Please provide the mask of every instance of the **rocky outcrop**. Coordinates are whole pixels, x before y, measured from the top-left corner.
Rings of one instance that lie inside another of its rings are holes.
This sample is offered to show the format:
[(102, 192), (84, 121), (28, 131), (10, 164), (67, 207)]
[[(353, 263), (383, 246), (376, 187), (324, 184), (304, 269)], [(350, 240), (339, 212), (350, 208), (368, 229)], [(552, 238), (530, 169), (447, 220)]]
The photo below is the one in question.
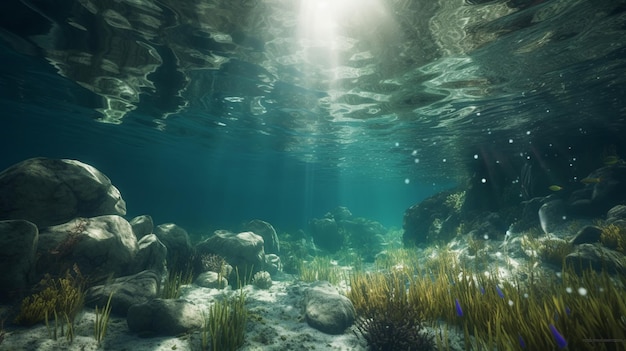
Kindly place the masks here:
[(24, 291), (34, 282), (35, 270), (35, 254), (38, 241), (39, 233), (35, 224), (24, 220), (9, 220), (7, 221), (0, 221), (0, 268), (0, 299), (9, 298), (13, 296), (18, 296)]
[(134, 218), (130, 221), (133, 231), (138, 241), (145, 236), (153, 233), (154, 227), (153, 221), (151, 216), (147, 215), (142, 215)]
[(626, 259), (623, 254), (606, 248), (599, 245), (589, 244), (582, 244), (577, 246), (575, 251), (567, 255), (565, 259), (566, 265), (570, 265), (581, 274), (586, 268), (591, 268), (597, 271), (601, 271), (605, 270), (612, 273), (622, 274), (626, 272)]
[(245, 231), (249, 231), (261, 236), (264, 241), (264, 249), (266, 254), (279, 254), (280, 250), (280, 246), (278, 237), (276, 232), (274, 228), (271, 224), (261, 220), (255, 219), (244, 224), (243, 229)]
[(93, 307), (98, 306), (101, 308), (105, 305), (111, 295), (111, 302), (112, 312), (121, 316), (126, 316), (129, 308), (133, 305), (145, 303), (157, 297), (159, 290), (161, 278), (156, 272), (147, 270), (136, 274), (118, 278), (109, 283), (92, 287), (86, 291), (85, 300), (87, 305)]
[(264, 242), (262, 237), (252, 232), (244, 232), (236, 234), (232, 232), (224, 230), (218, 230), (210, 237), (196, 245), (196, 255), (215, 254), (224, 257), (229, 264), (237, 268), (240, 273), (258, 271), (263, 269), (265, 263)]
[(204, 321), (201, 309), (196, 305), (188, 301), (180, 299), (172, 300), (158, 299), (154, 299), (145, 303), (132, 305), (128, 310), (127, 319), (127, 323), (130, 331), (138, 333), (150, 333), (155, 336), (173, 336), (189, 332), (202, 327)]
[(0, 175), (0, 219), (19, 219), (31, 221), (40, 228), (64, 223), (78, 217), (94, 217), (104, 215), (126, 215), (126, 205), (118, 190), (107, 177), (95, 168), (91, 166), (76, 160), (40, 158), (34, 158), (23, 161), (4, 170)]
[(161, 224), (155, 228), (154, 233), (158, 238), (167, 248), (167, 258), (169, 267), (184, 267), (193, 253), (193, 248), (188, 234), (185, 229), (173, 223), (169, 223), (165, 224)]
[(319, 219), (315, 218), (309, 222), (309, 229), (316, 245), (323, 249), (327, 250), (331, 252), (336, 252), (342, 248), (345, 240), (345, 236), (339, 232), (337, 222), (332, 218), (323, 218)]
[(138, 242), (138, 250), (130, 270), (130, 273), (136, 273), (145, 270), (151, 270), (160, 274), (165, 274), (167, 269), (167, 249), (163, 243), (159, 240), (155, 234), (150, 234), (142, 237)]
[(45, 272), (56, 274), (62, 273), (76, 264), (83, 275), (95, 277), (111, 275), (122, 276), (127, 274), (138, 250), (136, 238), (129, 223), (123, 217), (113, 215), (90, 218), (77, 218), (66, 223), (46, 228), (40, 231), (37, 253), (39, 257), (37, 263), (37, 271), (41, 274)]
[(339, 293), (336, 288), (331, 285), (327, 282), (317, 282), (312, 284), (305, 292), (305, 317), (308, 324), (314, 328), (328, 334), (341, 334), (350, 326), (355, 322), (355, 310), (351, 301), (345, 296)]

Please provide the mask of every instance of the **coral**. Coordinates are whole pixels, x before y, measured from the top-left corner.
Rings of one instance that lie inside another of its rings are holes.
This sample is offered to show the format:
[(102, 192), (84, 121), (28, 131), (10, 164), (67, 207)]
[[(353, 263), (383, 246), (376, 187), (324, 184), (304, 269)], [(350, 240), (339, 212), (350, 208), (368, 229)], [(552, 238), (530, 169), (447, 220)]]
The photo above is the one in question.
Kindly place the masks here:
[(199, 254), (194, 257), (194, 268), (196, 273), (200, 273), (208, 271), (224, 274), (224, 270), (227, 263), (226, 262), (225, 258), (219, 255), (210, 253), (202, 253), (204, 254)]
[(466, 191), (459, 191), (461, 192), (452, 193), (448, 195), (444, 201), (444, 205), (456, 212), (460, 212), (461, 209), (465, 201), (465, 199)]
[(260, 289), (269, 289), (272, 285), (272, 279), (269, 273), (265, 271), (260, 271), (255, 274), (254, 275), (252, 279), (252, 284), (255, 286)]

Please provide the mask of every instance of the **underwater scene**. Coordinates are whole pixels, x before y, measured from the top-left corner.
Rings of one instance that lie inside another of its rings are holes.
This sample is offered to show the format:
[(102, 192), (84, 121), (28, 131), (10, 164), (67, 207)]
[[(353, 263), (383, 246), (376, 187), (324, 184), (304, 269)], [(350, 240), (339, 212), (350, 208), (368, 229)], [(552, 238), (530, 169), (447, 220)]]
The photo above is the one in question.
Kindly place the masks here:
[(0, 8), (0, 350), (249, 351), (626, 350), (626, 0), (2, 0)]

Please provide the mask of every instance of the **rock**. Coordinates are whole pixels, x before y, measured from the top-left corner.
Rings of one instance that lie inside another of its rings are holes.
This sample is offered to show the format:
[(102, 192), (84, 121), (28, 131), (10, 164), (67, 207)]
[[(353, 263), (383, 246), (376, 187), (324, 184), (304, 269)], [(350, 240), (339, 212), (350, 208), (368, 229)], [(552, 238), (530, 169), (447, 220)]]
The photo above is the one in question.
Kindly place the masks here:
[(243, 227), (244, 231), (250, 231), (262, 237), (264, 241), (264, 250), (266, 254), (279, 254), (280, 250), (280, 246), (278, 237), (276, 232), (273, 226), (267, 222), (260, 220), (256, 219), (246, 223)]
[(607, 214), (607, 218), (606, 220), (607, 224), (612, 224), (619, 221), (620, 222), (626, 220), (626, 205), (617, 205), (610, 209)]
[(355, 310), (353, 304), (346, 296), (342, 295), (331, 285), (327, 282), (317, 282), (312, 284), (305, 292), (305, 317), (308, 324), (314, 328), (328, 334), (341, 334), (350, 326), (355, 322)]
[(597, 271), (601, 271), (605, 269), (610, 273), (622, 274), (626, 272), (626, 260), (623, 254), (603, 247), (598, 245), (590, 244), (580, 244), (575, 251), (567, 255), (565, 259), (566, 265), (571, 265), (580, 275), (584, 269), (591, 268)]
[(566, 218), (565, 205), (563, 201), (559, 199), (547, 202), (541, 206), (538, 213), (541, 227), (545, 234), (553, 233), (556, 228), (565, 222)]
[(172, 223), (162, 224), (155, 228), (154, 233), (158, 238), (167, 248), (167, 258), (169, 267), (183, 267), (187, 264), (190, 257), (192, 257), (193, 249), (188, 233), (181, 227)]
[(228, 286), (228, 280), (219, 274), (215, 272), (211, 271), (205, 271), (207, 272), (200, 273), (194, 282), (196, 285), (207, 288), (223, 289), (224, 287)]
[(196, 245), (196, 251), (198, 255), (207, 254), (216, 254), (225, 258), (228, 263), (234, 267), (237, 267), (240, 273), (245, 273), (249, 274), (260, 270), (264, 267), (264, 243), (262, 237), (252, 232), (244, 232), (236, 234), (225, 230), (218, 230), (210, 237)]
[(569, 242), (574, 245), (578, 245), (587, 243), (590, 244), (595, 243), (600, 241), (600, 237), (602, 233), (602, 229), (596, 226), (589, 225), (580, 229), (573, 239)]
[(156, 334), (153, 336), (173, 336), (189, 332), (202, 327), (204, 320), (201, 309), (196, 305), (188, 301), (180, 299), (172, 300), (167, 300), (158, 298), (147, 302), (133, 305), (129, 308), (127, 316), (127, 323), (130, 331), (143, 333), (147, 332)]
[(378, 222), (358, 217), (353, 217), (349, 219), (338, 220), (338, 224), (341, 229), (347, 236), (350, 248), (359, 253), (365, 261), (373, 261), (376, 254), (383, 250), (384, 238), (387, 232), (386, 228)]
[(152, 234), (154, 227), (152, 218), (148, 215), (142, 215), (134, 218), (130, 221), (133, 231), (138, 241), (139, 240), (148, 234)]
[(24, 291), (34, 282), (35, 272), (35, 254), (38, 241), (39, 233), (36, 225), (31, 222), (24, 220), (9, 220), (5, 221), (0, 221), (0, 268), (0, 301), (7, 297), (17, 297)]
[(142, 237), (138, 242), (138, 250), (129, 273), (136, 273), (145, 270), (151, 270), (156, 272), (161, 275), (166, 273), (167, 267), (167, 249), (163, 243), (159, 240), (155, 234), (150, 234)]
[(272, 279), (270, 273), (266, 271), (260, 271), (256, 273), (255, 273), (252, 279), (251, 284), (260, 289), (269, 289), (272, 285)]
[(278, 272), (278, 271), (282, 271), (282, 263), (280, 257), (274, 254), (268, 254), (270, 255), (265, 255), (265, 270), (267, 270), (270, 274), (274, 274)]
[(350, 220), (353, 216), (351, 212), (348, 208), (343, 206), (339, 206), (334, 209), (325, 215), (326, 218), (331, 218), (335, 220), (335, 221)]
[(310, 231), (316, 245), (331, 252), (336, 252), (342, 248), (346, 237), (339, 233), (337, 222), (331, 218), (323, 218), (321, 219), (312, 219), (309, 223)]
[(446, 241), (452, 238), (456, 235), (456, 230), (461, 219), (459, 214), (453, 207), (446, 205), (450, 198), (455, 196), (456, 192), (446, 191), (434, 195), (411, 207), (405, 211), (403, 221), (403, 241), (406, 246), (412, 246), (425, 243), (430, 243), (440, 241)]
[(63, 224), (49, 227), (40, 231), (39, 239), (37, 269), (38, 274), (50, 273), (54, 275), (61, 274), (76, 264), (82, 273), (93, 278), (111, 275), (120, 276), (128, 274), (138, 249), (136, 239), (131, 226), (124, 218), (114, 215), (109, 215), (90, 218), (78, 218)]
[(101, 308), (105, 306), (110, 295), (113, 292), (111, 299), (112, 312), (121, 316), (126, 316), (129, 308), (133, 305), (138, 304), (145, 303), (157, 297), (161, 280), (160, 275), (153, 271), (145, 270), (134, 275), (122, 277), (115, 279), (110, 283), (103, 285), (93, 286), (86, 291), (85, 300), (87, 305), (93, 307), (98, 306)]
[(78, 217), (92, 217), (104, 215), (126, 215), (126, 205), (118, 190), (105, 175), (93, 167), (79, 161), (63, 159), (34, 158), (23, 161), (4, 170), (0, 175), (0, 219), (23, 219), (34, 223), (40, 228), (64, 223)]

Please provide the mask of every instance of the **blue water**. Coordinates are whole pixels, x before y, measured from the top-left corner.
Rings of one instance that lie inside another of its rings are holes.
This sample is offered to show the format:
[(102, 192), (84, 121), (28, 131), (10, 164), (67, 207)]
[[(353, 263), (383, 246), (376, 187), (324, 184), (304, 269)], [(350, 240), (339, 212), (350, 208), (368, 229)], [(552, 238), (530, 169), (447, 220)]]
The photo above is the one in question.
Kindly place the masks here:
[(529, 159), (565, 163), (567, 171), (546, 172), (546, 179), (581, 179), (589, 170), (589, 160), (600, 159), (607, 148), (626, 156), (623, 134), (626, 123), (626, 1), (491, 1), (487, 2), (365, 1), (361, 2), (261, 1), (104, 1), (95, 3), (64, 0), (52, 6), (43, 1), (11, 1), (0, 4), (0, 169), (35, 156), (79, 159), (103, 171), (122, 192), (130, 215), (151, 214), (156, 223), (174, 222), (193, 231), (231, 227), (253, 218), (264, 219), (285, 230), (298, 229), (337, 206), (347, 206), (354, 215), (379, 221), (387, 227), (401, 227), (404, 209), (435, 193), (477, 179), (497, 191), (502, 182), (518, 182), (521, 165)]

